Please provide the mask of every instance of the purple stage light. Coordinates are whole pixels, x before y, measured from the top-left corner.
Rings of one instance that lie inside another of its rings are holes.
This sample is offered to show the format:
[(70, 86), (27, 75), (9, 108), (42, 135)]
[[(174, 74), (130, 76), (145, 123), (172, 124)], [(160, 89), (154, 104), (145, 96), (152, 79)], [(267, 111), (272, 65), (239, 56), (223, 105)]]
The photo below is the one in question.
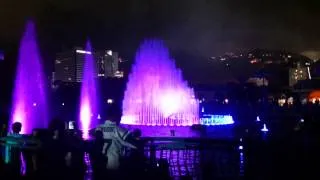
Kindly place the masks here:
[(12, 107), (12, 115), (10, 120), (10, 124), (13, 124), (15, 122), (22, 122), (22, 133), (31, 133), (33, 128), (46, 128), (48, 124), (47, 103), (46, 98), (45, 81), (43, 72), (41, 64), (41, 59), (39, 51), (36, 40), (36, 36), (35, 25), (30, 21), (26, 24), (26, 29), (21, 40), (20, 45), (16, 75), (13, 98)]
[[(97, 97), (96, 78), (94, 58), (92, 54), (93, 53), (84, 53), (85, 55), (85, 60), (83, 68), (83, 74), (81, 92), (80, 117), (80, 121), (81, 129), (83, 132), (83, 138), (88, 140), (89, 136), (89, 130), (97, 126), (99, 122), (98, 123), (97, 115), (98, 117), (97, 110)], [(82, 52), (92, 52), (92, 50), (90, 42), (88, 41), (86, 45), (86, 50)]]
[(142, 43), (136, 55), (135, 64), (132, 69), (127, 86), (123, 102), (123, 115), (121, 119), (121, 124), (138, 125), (163, 126), (190, 126), (194, 124), (199, 124), (199, 102), (195, 98), (193, 89), (188, 86), (187, 82), (183, 80), (182, 73), (176, 66), (169, 54), (169, 50), (165, 47), (162, 41), (156, 40), (149, 40)]
[(0, 50), (0, 61), (4, 60), (4, 54), (2, 50)]

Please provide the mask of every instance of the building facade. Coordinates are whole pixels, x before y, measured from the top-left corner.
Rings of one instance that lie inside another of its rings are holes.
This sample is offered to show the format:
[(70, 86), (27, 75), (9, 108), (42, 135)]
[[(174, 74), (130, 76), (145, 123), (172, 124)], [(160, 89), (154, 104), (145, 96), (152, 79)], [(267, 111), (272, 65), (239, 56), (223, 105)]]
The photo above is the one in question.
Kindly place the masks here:
[(293, 86), (299, 81), (310, 79), (311, 79), (310, 68), (307, 66), (302, 66), (299, 64), (298, 63), (297, 67), (293, 68), (290, 68), (289, 71), (289, 86)]
[(105, 77), (114, 77), (117, 72), (117, 71), (119, 71), (118, 65), (119, 67), (119, 59), (118, 54), (117, 52), (113, 52), (110, 50), (106, 51), (105, 50), (104, 57), (105, 73)]
[(85, 65), (85, 59), (86, 55), (92, 55), (95, 62), (96, 68), (96, 77), (99, 78), (115, 77), (119, 77), (119, 60), (118, 53), (110, 50), (106, 51), (98, 51), (92, 52), (86, 51), (81, 48), (74, 48), (73, 50), (57, 54), (55, 62), (55, 80), (59, 80), (63, 82), (82, 82), (83, 73), (85, 70), (84, 63)]
[[(287, 87), (291, 87), (301, 80), (311, 79), (312, 74), (310, 72), (310, 67), (313, 61), (308, 58), (299, 54), (284, 51), (276, 50), (269, 50), (257, 49), (231, 55), (215, 57), (214, 62), (220, 62), (225, 65), (226, 72), (230, 75), (235, 79), (239, 79), (243, 81), (255, 81), (258, 86), (267, 82), (267, 83), (270, 88)], [(264, 81), (260, 81), (264, 79)]]

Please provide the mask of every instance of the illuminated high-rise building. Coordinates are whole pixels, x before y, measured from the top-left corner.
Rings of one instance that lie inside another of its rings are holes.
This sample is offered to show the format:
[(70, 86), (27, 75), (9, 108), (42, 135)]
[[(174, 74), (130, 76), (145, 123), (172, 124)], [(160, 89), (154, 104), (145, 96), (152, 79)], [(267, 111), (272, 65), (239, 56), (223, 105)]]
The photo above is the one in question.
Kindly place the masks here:
[(120, 70), (118, 68), (119, 64), (119, 60), (118, 53), (116, 52), (110, 51), (112, 50), (106, 50), (104, 56), (105, 73), (105, 77), (115, 77), (116, 73)]
[[(85, 55), (87, 54), (95, 56), (96, 55), (92, 52), (87, 51), (80, 49), (82, 48), (75, 48), (71, 51), (64, 52), (58, 54), (56, 59), (55, 62), (55, 78), (56, 80), (60, 80), (64, 82), (82, 82), (83, 68), (85, 59)], [(98, 58), (93, 58), (96, 59)]]
[(119, 71), (119, 60), (118, 53), (110, 50), (104, 51), (94, 51), (92, 52), (86, 51), (81, 48), (74, 48), (73, 50), (57, 54), (55, 62), (55, 80), (59, 80), (65, 82), (82, 82), (83, 73), (85, 68), (84, 66), (85, 56), (88, 55), (92, 55), (96, 65), (96, 73), (97, 71), (96, 77), (99, 78), (116, 77), (120, 78), (123, 77), (123, 72)]

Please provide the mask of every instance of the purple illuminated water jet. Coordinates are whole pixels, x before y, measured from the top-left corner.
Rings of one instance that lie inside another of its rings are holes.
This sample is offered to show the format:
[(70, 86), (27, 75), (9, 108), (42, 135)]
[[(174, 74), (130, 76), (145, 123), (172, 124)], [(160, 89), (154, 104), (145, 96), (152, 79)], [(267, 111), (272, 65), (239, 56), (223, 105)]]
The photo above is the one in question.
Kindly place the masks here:
[(194, 124), (199, 124), (199, 104), (197, 99), (195, 99), (194, 92), (183, 79), (181, 71), (176, 67), (174, 61), (169, 55), (169, 51), (165, 46), (162, 41), (156, 40), (147, 40), (142, 43), (137, 53), (136, 52), (135, 64), (132, 69), (127, 86), (123, 102), (123, 115), (121, 119), (121, 124), (136, 125), (169, 126), (190, 126)]
[(48, 124), (47, 104), (46, 97), (45, 81), (42, 67), (41, 63), (41, 59), (39, 51), (36, 40), (36, 35), (35, 26), (33, 22), (29, 21), (26, 26), (26, 28), (20, 43), (20, 46), (16, 73), (16, 77), (14, 86), (14, 90), (12, 106), (12, 114), (10, 124), (17, 122), (21, 122), (23, 126), (22, 127), (22, 133), (31, 133), (33, 128), (46, 128)]
[(97, 95), (96, 82), (95, 63), (90, 42), (88, 41), (86, 45), (86, 51), (91, 53), (86, 53), (85, 56), (85, 60), (83, 68), (83, 74), (81, 91), (80, 118), (80, 122), (81, 128), (83, 132), (83, 138), (86, 139), (89, 137), (89, 130), (98, 125), (97, 112)]

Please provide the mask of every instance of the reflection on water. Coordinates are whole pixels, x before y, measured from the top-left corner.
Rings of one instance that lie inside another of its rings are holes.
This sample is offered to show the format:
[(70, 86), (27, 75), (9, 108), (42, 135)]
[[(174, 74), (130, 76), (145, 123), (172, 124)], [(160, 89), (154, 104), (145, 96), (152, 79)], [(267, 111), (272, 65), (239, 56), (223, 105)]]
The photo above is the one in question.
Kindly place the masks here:
[(209, 142), (204, 143), (205, 145), (198, 143), (191, 144), (184, 142), (160, 142), (153, 142), (153, 144), (148, 144), (145, 148), (145, 155), (150, 159), (155, 158), (158, 160), (166, 160), (169, 166), (170, 177), (177, 178), (183, 176), (189, 176), (195, 179), (203, 179), (203, 177), (222, 178), (239, 178), (244, 175), (244, 168), (245, 156), (243, 150), (244, 149), (243, 145), (237, 146), (230, 143), (223, 143), (217, 144)]
[(160, 150), (156, 151), (156, 158), (159, 159), (166, 159), (169, 165), (169, 168), (171, 177), (190, 176), (194, 177), (198, 177), (199, 175), (200, 169), (200, 151), (198, 150), (191, 150), (185, 149), (187, 150)]
[(92, 180), (92, 174), (93, 170), (92, 172), (92, 167), (89, 155), (89, 153), (85, 153), (84, 156), (84, 161), (86, 166), (85, 179), (86, 180)]
[[(244, 176), (245, 166), (245, 159), (244, 146), (240, 144), (239, 146), (232, 147), (224, 145), (214, 145), (209, 147), (203, 148), (196, 145), (186, 145), (183, 143), (171, 143), (167, 142), (164, 144), (159, 143), (153, 151), (152, 146), (145, 146), (145, 154), (151, 163), (153, 156), (156, 158), (155, 165), (159, 167), (159, 159), (164, 160), (168, 163), (170, 175), (174, 180), (182, 176), (188, 176), (194, 179), (204, 179), (204, 177), (211, 178), (227, 178), (238, 179)], [(86, 172), (85, 180), (92, 180), (92, 168), (88, 152), (87, 154), (86, 152), (84, 158), (87, 167)]]
[(127, 125), (123, 125), (121, 126), (125, 128), (132, 131), (136, 129), (138, 129), (142, 131), (142, 137), (161, 138), (169, 137), (182, 138), (200, 138), (221, 139), (234, 139), (235, 137), (234, 126), (232, 125), (211, 126), (201, 127), (196, 127), (174, 126), (175, 127), (167, 126), (144, 126), (132, 125), (134, 126)]
[[(237, 179), (244, 176), (245, 166), (245, 146), (241, 145), (241, 140), (239, 145), (233, 145), (229, 143), (221, 144), (208, 143), (204, 146), (196, 143), (192, 144), (184, 142), (154, 142), (152, 145), (148, 143), (145, 147), (145, 156), (150, 160), (147, 162), (154, 162), (154, 165), (159, 167), (159, 160), (165, 160), (168, 164), (170, 176), (175, 179), (184, 176), (188, 176), (194, 179), (215, 178), (228, 178)], [(90, 161), (89, 153), (84, 153), (84, 161), (86, 166), (86, 170), (84, 180), (92, 180), (92, 173), (93, 175), (92, 165)], [(25, 165), (23, 165), (22, 174), (25, 175)], [(23, 164), (25, 164), (23, 157), (21, 159)], [(154, 157), (155, 161), (152, 160)]]
[[(239, 163), (240, 161), (239, 166), (239, 174), (240, 176), (244, 176), (245, 164), (244, 148), (243, 144), (243, 140), (244, 139), (240, 138), (239, 151)], [(243, 148), (240, 148), (241, 147)]]

